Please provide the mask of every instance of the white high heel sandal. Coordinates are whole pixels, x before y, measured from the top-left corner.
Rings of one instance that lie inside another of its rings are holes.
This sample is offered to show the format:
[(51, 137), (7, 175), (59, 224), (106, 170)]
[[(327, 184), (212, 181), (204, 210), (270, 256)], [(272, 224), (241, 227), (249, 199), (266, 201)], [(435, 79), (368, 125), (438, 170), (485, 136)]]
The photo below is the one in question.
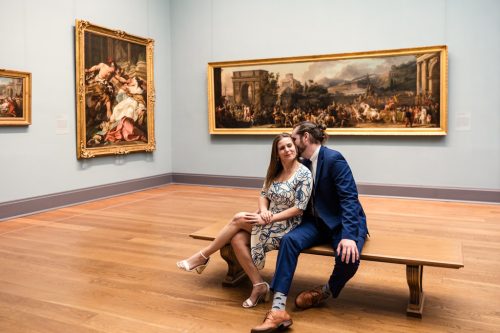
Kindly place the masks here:
[(271, 293), (269, 284), (266, 282), (263, 282), (259, 283), (253, 284), (253, 288), (254, 287), (261, 285), (265, 285), (266, 287), (266, 291), (264, 294), (260, 294), (257, 298), (255, 302), (255, 303), (249, 298), (245, 300), (242, 304), (242, 307), (247, 308), (251, 308), (257, 306), (260, 301), (266, 302), (270, 301), (271, 297)]
[(209, 263), (210, 259), (210, 257), (206, 257), (200, 250), (199, 254), (206, 260), (205, 263), (194, 267), (189, 267), (189, 263), (185, 260), (184, 260), (177, 262), (177, 267), (182, 270), (189, 272), (195, 271), (199, 274), (201, 274), (205, 268), (206, 268)]

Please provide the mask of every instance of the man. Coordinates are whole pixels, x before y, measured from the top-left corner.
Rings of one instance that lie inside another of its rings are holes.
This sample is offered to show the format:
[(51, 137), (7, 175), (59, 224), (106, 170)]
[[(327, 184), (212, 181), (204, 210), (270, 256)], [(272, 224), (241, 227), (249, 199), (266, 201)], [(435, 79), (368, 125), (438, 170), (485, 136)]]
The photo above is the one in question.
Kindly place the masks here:
[(304, 213), (301, 225), (282, 238), (278, 255), (275, 274), (271, 286), (275, 293), (272, 308), (267, 314), (263, 323), (253, 328), (252, 333), (272, 332), (276, 330), (286, 328), (292, 325), (292, 320), (285, 309), (287, 296), (301, 251), (319, 244), (329, 243), (336, 252), (334, 269), (327, 283), (314, 289), (301, 292), (296, 298), (295, 303), (296, 307), (304, 310), (318, 305), (330, 297), (336, 298), (349, 279), (353, 277), (359, 267), (359, 258), (367, 233), (366, 217), (359, 201), (356, 185), (349, 166), (343, 156), (338, 152), (322, 145), (328, 137), (324, 131), (326, 127), (305, 121), (299, 124), (293, 129), (292, 137), (306, 166), (310, 163), (314, 181), (313, 193), (310, 200), (310, 208)]
[(85, 68), (85, 73), (89, 73), (98, 72), (96, 76), (95, 77), (95, 81), (98, 82), (109, 82), (114, 75), (116, 75), (117, 71), (116, 65), (114, 61), (110, 59), (108, 59), (108, 63), (100, 63), (91, 67), (92, 68), (86, 69)]

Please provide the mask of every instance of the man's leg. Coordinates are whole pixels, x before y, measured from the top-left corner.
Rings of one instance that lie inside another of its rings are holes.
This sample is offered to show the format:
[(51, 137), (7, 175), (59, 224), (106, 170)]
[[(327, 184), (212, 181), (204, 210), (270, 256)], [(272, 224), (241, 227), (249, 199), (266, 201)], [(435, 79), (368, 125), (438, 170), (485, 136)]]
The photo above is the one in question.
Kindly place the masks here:
[(275, 274), (271, 286), (275, 293), (274, 296), (272, 308), (267, 314), (262, 324), (252, 328), (251, 333), (275, 332), (275, 330), (287, 328), (292, 325), (292, 320), (285, 309), (287, 296), (296, 267), (299, 255), (302, 250), (310, 247), (320, 242), (325, 237), (319, 231), (313, 222), (303, 219), (302, 224), (292, 231), (287, 234), (281, 239)]
[[(353, 264), (351, 260), (351, 262), (347, 263), (341, 261), (341, 253), (335, 255), (335, 266), (330, 277), (328, 282), (329, 288), (333, 298), (337, 298), (341, 291), (345, 285), (356, 273), (360, 263), (360, 260), (356, 260)], [(365, 240), (365, 237), (361, 237), (356, 241), (359, 254), (361, 255)], [(334, 242), (335, 247), (333, 248), (335, 249), (339, 242)]]
[[(354, 263), (348, 263), (342, 262), (340, 253), (335, 255), (335, 266), (329, 280), (325, 285), (316, 287), (310, 290), (303, 291), (296, 296), (295, 303), (296, 307), (303, 310), (312, 307), (320, 305), (320, 304), (331, 296), (334, 298), (338, 297), (338, 296), (345, 285), (355, 274), (359, 266), (360, 261), (358, 260)], [(364, 244), (365, 238), (363, 237), (356, 242), (360, 255)], [(335, 250), (340, 240), (335, 240), (331, 243)]]
[(301, 251), (319, 243), (323, 238), (320, 232), (314, 223), (310, 221), (304, 220), (301, 225), (284, 236), (281, 240), (276, 264), (276, 268), (271, 287), (275, 292), (277, 291), (286, 295), (289, 291), (298, 260)]

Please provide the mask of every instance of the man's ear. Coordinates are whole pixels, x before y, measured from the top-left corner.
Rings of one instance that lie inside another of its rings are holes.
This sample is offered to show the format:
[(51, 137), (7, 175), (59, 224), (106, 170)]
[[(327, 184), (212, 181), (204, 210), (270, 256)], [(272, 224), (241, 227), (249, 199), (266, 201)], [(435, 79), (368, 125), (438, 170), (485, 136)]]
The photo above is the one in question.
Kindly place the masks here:
[(304, 141), (307, 140), (308, 143), (310, 138), (310, 134), (309, 132), (305, 132), (303, 135)]

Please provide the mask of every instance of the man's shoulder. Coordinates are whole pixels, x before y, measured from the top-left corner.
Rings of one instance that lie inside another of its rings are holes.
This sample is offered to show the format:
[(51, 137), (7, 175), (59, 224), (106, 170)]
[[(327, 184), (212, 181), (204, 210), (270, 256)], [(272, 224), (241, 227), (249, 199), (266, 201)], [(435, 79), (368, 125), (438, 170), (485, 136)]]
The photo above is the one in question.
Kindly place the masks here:
[(325, 158), (335, 160), (341, 159), (339, 160), (346, 160), (340, 152), (330, 148), (323, 146), (322, 150)]

